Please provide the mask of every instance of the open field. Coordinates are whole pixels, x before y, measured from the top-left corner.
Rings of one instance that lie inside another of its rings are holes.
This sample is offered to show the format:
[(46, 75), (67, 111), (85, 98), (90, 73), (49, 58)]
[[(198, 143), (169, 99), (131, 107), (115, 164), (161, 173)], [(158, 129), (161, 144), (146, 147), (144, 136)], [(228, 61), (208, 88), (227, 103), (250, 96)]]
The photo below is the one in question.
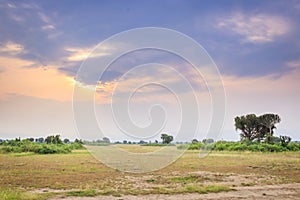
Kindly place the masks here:
[[(212, 152), (204, 158), (198, 158), (198, 151), (188, 151), (178, 160), (164, 169), (149, 173), (139, 174), (125, 173), (107, 167), (98, 161), (85, 150), (79, 150), (69, 154), (38, 155), (34, 154), (0, 154), (0, 199), (58, 199), (63, 197), (67, 199), (170, 199), (197, 199), (201, 198), (210, 199), (229, 199), (251, 197), (255, 198), (270, 199), (278, 195), (287, 199), (297, 199), (300, 195), (300, 152), (265, 153), (241, 152)], [(120, 146), (132, 152), (146, 152), (153, 151), (160, 148), (134, 145)]]

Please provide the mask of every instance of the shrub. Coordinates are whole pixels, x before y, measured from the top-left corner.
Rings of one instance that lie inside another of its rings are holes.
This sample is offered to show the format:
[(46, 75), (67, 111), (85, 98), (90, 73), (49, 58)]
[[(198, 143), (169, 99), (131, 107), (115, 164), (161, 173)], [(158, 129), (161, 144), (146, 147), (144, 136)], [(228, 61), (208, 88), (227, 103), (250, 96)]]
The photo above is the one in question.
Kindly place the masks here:
[(296, 142), (298, 143), (290, 143), (285, 147), (290, 151), (300, 151), (300, 142)]
[(250, 151), (256, 152), (261, 151), (260, 148), (261, 147), (260, 144), (254, 144), (250, 145), (246, 148)]
[(186, 144), (184, 144), (177, 146), (177, 149), (181, 149), (196, 150), (200, 150), (202, 147), (204, 145), (200, 142), (196, 143)]
[(189, 145), (188, 150), (200, 150), (202, 146), (202, 143), (193, 143)]
[(46, 144), (43, 144), (40, 148), (36, 149), (35, 153), (44, 154), (54, 154), (59, 153), (57, 154), (62, 153), (69, 153), (71, 152), (71, 148), (69, 146), (65, 145)]
[(5, 146), (0, 150), (4, 153), (21, 153), (22, 151), (22, 149), (20, 147), (16, 146)]
[(272, 152), (293, 151), (300, 151), (300, 142), (294, 142), (290, 143), (285, 146), (281, 145), (281, 143), (272, 143), (274, 144), (255, 142), (256, 143), (250, 142), (252, 143), (238, 142), (233, 142), (219, 141), (213, 144), (205, 144), (200, 142), (198, 143), (186, 144), (180, 145), (176, 148), (180, 149), (184, 149), (188, 148), (188, 150), (198, 150), (203, 149), (208, 150), (225, 151), (223, 150), (230, 151), (242, 151), (263, 152)]
[(214, 143), (211, 143), (207, 144), (203, 144), (201, 147), (202, 150), (214, 150), (215, 146), (215, 144)]
[(68, 144), (72, 150), (76, 150), (85, 149), (85, 148), (81, 143), (73, 142), (75, 143)]
[(65, 153), (69, 153), (73, 150), (78, 149), (84, 149), (83, 145), (79, 143), (63, 144), (54, 144), (38, 143), (32, 142), (28, 140), (24, 140), (20, 141), (11, 140), (7, 142), (4, 142), (2, 145), (1, 152), (6, 153), (15, 153), (28, 152), (32, 152), (40, 154), (50, 154)]
[(227, 148), (226, 144), (225, 143), (217, 142), (215, 146), (215, 150), (220, 151), (226, 150)]
[(228, 150), (231, 151), (243, 151), (248, 150), (247, 145), (242, 143), (235, 143), (233, 144), (229, 146), (228, 145)]
[(230, 146), (232, 146), (235, 142), (217, 141), (219, 142), (216, 142), (214, 150), (218, 150), (221, 151), (225, 150), (229, 150)]

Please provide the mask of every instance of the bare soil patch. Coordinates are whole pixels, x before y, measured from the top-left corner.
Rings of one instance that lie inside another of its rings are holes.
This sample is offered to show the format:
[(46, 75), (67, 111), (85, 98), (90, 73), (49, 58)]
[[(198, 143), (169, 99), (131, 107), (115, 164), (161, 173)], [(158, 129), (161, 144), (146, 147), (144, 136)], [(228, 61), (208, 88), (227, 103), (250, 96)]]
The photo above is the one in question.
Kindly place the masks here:
[[(120, 197), (107, 196), (87, 197), (68, 197), (62, 199), (69, 200), (97, 200), (99, 199), (106, 200), (154, 200), (158, 199), (165, 200), (189, 199), (191, 200), (208, 199), (225, 200), (229, 199), (233, 200), (238, 199), (261, 199), (268, 200), (279, 199), (298, 200), (300, 196), (300, 183), (295, 183), (293, 184), (267, 185), (261, 186), (237, 187), (235, 191), (223, 192), (218, 193), (200, 194), (195, 193), (181, 194), (172, 195), (158, 194), (143, 195), (138, 196), (128, 195), (123, 195)], [(51, 200), (58, 200), (62, 198), (55, 198)]]

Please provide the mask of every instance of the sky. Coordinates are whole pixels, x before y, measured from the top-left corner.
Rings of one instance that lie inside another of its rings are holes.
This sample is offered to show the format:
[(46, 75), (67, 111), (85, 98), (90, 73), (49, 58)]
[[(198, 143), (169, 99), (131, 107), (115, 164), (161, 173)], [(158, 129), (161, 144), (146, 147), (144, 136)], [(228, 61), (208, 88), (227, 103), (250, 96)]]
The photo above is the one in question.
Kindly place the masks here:
[[(226, 96), (225, 105), (226, 111), (222, 129), (218, 135), (218, 139), (239, 140), (239, 132), (234, 129), (234, 117), (252, 113), (259, 115), (266, 113), (277, 113), (281, 118), (281, 123), (277, 125), (276, 135), (287, 135), (296, 140), (300, 140), (299, 120), (300, 116), (300, 1), (293, 0), (269, 1), (265, 0), (233, 1), (207, 1), (203, 0), (175, 1), (158, 0), (140, 1), (136, 0), (96, 1), (63, 0), (59, 1), (10, 1), (0, 0), (0, 138), (31, 137), (44, 137), (50, 134), (59, 134), (63, 137), (90, 139), (106, 136), (115, 141), (144, 139), (148, 140), (159, 139), (159, 133), (147, 135), (136, 135), (124, 134), (116, 122), (116, 117), (123, 114), (122, 108), (112, 114), (111, 99), (121, 91), (130, 91), (136, 84), (140, 86), (129, 106), (131, 120), (142, 127), (154, 121), (149, 113), (154, 103), (161, 105), (166, 113), (170, 113), (164, 126), (160, 131), (176, 135), (182, 121), (181, 116), (174, 116), (180, 112), (177, 96), (183, 97), (185, 103), (191, 93), (186, 88), (180, 89), (181, 85), (177, 74), (165, 65), (172, 67), (189, 81), (200, 102), (200, 126), (194, 136), (200, 139), (205, 137), (211, 121), (212, 111), (211, 97), (204, 78), (197, 76), (185, 60), (169, 52), (151, 49), (138, 50), (119, 57), (102, 76), (101, 81), (94, 68), (80, 80), (77, 75), (85, 59), (94, 57), (105, 58), (122, 48), (122, 44), (112, 43), (91, 54), (92, 50), (100, 43), (114, 35), (131, 29), (147, 27), (157, 27), (175, 30), (191, 38), (202, 46), (216, 65), (220, 73)], [(74, 101), (79, 101), (83, 107), (87, 102), (83, 99), (74, 99), (73, 91), (79, 84), (82, 90), (95, 95), (95, 116), (103, 134), (98, 134), (92, 127), (86, 112), (81, 114), (85, 129), (90, 133), (80, 133), (74, 112)], [(174, 95), (160, 85), (142, 85), (154, 79), (175, 89), (178, 94)], [(162, 64), (153, 66), (149, 65), (131, 72), (132, 67), (154, 62)], [(192, 139), (183, 135), (181, 140)], [(96, 85), (92, 82), (99, 79)], [(164, 115), (158, 111), (158, 116)]]

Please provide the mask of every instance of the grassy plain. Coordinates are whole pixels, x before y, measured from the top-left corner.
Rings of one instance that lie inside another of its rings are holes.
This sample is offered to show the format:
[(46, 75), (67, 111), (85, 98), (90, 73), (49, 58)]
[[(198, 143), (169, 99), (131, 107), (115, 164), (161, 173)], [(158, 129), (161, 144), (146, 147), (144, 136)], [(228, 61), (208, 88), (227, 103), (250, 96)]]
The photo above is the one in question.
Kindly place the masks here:
[[(124, 195), (172, 194), (199, 193), (208, 193), (234, 190), (238, 187), (246, 187), (260, 185), (268, 185), (292, 183), (300, 183), (300, 152), (263, 153), (255, 152), (212, 152), (204, 158), (199, 158), (199, 151), (186, 151), (182, 157), (172, 164), (158, 171), (148, 173), (140, 174), (125, 173), (115, 169), (111, 169), (98, 161), (86, 150), (77, 150), (70, 154), (39, 155), (31, 153), (7, 154), (0, 154), (0, 199), (46, 199), (55, 196), (85, 196), (110, 195), (118, 197)], [(120, 147), (132, 152), (145, 152), (154, 151), (160, 148), (135, 145), (120, 145)]]

